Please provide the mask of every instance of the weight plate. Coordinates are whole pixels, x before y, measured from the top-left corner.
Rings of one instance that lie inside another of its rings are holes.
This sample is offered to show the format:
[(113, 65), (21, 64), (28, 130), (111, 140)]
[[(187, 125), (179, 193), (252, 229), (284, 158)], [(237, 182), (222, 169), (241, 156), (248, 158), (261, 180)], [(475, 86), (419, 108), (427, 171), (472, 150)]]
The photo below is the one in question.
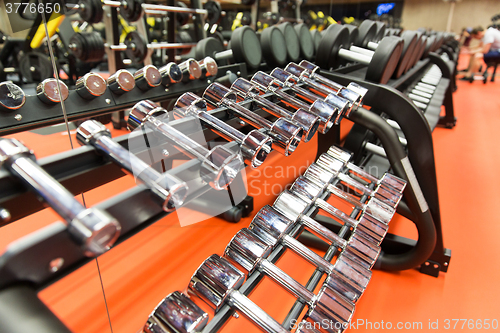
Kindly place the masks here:
[(124, 42), (127, 47), (125, 52), (128, 58), (134, 63), (139, 63), (143, 62), (146, 57), (148, 52), (147, 44), (146, 40), (137, 32), (133, 31), (127, 34), (125, 38)]
[(354, 44), (359, 37), (359, 31), (358, 27), (348, 24), (344, 26), (349, 30), (349, 38), (350, 44)]
[(416, 37), (416, 43), (413, 51), (411, 52), (412, 54), (410, 61), (405, 72), (406, 72), (412, 68), (416, 63), (418, 60), (418, 54), (422, 45), (422, 33), (415, 31)]
[(401, 56), (400, 62), (395, 72), (398, 78), (403, 74), (407, 72), (412, 61), (414, 52), (416, 49), (418, 42), (418, 36), (416, 32), (407, 30), (402, 33), (401, 37), (403, 40), (404, 44)]
[(368, 42), (373, 41), (376, 35), (377, 31), (377, 26), (376, 22), (369, 20), (364, 20), (360, 25), (358, 29), (358, 36), (357, 40), (354, 44), (354, 45), (365, 48), (367, 47)]
[(385, 36), (386, 30), (386, 25), (384, 22), (376, 21), (377, 31), (374, 41), (380, 41)]
[(133, 22), (137, 21), (140, 17), (142, 13), (142, 0), (122, 0), (120, 6), (120, 14), (123, 18), (129, 22)]
[(300, 45), (299, 38), (295, 30), (290, 22), (286, 22), (276, 26), (280, 29), (284, 36), (286, 41), (286, 45), (288, 58), (288, 61), (297, 62), (300, 58)]
[[(191, 14), (187, 13), (176, 13), (176, 20), (178, 24), (178, 25), (182, 26), (188, 23), (190, 18), (191, 18)], [(177, 0), (176, 5), (178, 7), (185, 8), (189, 8), (188, 7), (185, 3), (178, 1)]]
[(281, 67), (287, 64), (287, 60), (286, 41), (284, 36), (280, 29), (275, 26), (266, 28), (262, 32), (260, 38), (263, 56), (266, 62), (269, 67)]
[(365, 79), (377, 83), (386, 84), (393, 74), (398, 64), (403, 47), (403, 41), (398, 37), (388, 37), (381, 40), (368, 66)]
[(314, 44), (315, 55), (316, 54), (317, 54), (318, 47), (320, 43), (322, 36), (321, 32), (316, 29), (314, 29), (310, 31), (313, 38)]
[[(198, 42), (195, 48), (195, 53), (194, 57), (197, 61), (203, 59), (208, 56), (216, 59), (216, 53), (220, 53), (220, 52), (224, 51), (224, 47), (220, 40), (216, 38), (212, 37), (207, 38), (203, 39)], [(218, 65), (227, 65), (227, 60), (221, 60), (217, 59)]]
[(434, 52), (436, 51), (443, 45), (444, 41), (444, 33), (440, 32), (437, 32), (436, 35), (436, 41), (432, 51)]
[(231, 40), (231, 48), (233, 52), (233, 57), (236, 62), (245, 62), (249, 68), (253, 69), (257, 69), (259, 67), (262, 60), (262, 51), (258, 37), (252, 28), (248, 26), (244, 26), (236, 29), (233, 32)]
[(206, 19), (209, 24), (213, 25), (218, 23), (221, 17), (221, 13), (222, 11), (220, 3), (216, 1), (210, 0), (205, 3), (204, 8), (205, 9), (207, 10), (208, 14)]
[(424, 58), (425, 48), (426, 50), (427, 44), (427, 36), (422, 36), (421, 39), (421, 45), (422, 43), (417, 59), (418, 59), (417, 61)]
[(78, 33), (74, 34), (70, 40), (70, 45), (74, 46), (71, 49), (74, 55), (79, 59), (84, 62), (98, 62), (102, 60), (105, 54), (105, 46), (100, 34), (96, 32), (91, 32), (87, 33)]
[(300, 52), (303, 59), (312, 60), (314, 55), (314, 42), (311, 33), (307, 27), (304, 23), (300, 23), (293, 26), (298, 36), (300, 44)]
[(336, 24), (338, 25), (333, 25), (328, 28), (323, 36), (319, 45), (316, 57), (316, 64), (321, 68), (325, 69), (336, 68), (343, 63), (343, 59), (338, 56), (339, 49), (343, 47), (346, 48), (349, 46), (349, 31), (345, 26)]
[(102, 6), (101, 0), (80, 0), (79, 3), (80, 7), (79, 14), (82, 19), (83, 20), (91, 24), (93, 24), (101, 22), (103, 17), (104, 12)]
[(53, 73), (52, 64), (48, 56), (42, 53), (38, 52), (29, 52), (24, 55), (20, 58), (19, 66), (20, 74), (29, 82), (39, 82), (49, 78), (53, 77)]
[(435, 37), (434, 35), (427, 38), (426, 43), (425, 49), (423, 55), (424, 58), (428, 56), (429, 52), (431, 52), (431, 50), (436, 40), (436, 35)]

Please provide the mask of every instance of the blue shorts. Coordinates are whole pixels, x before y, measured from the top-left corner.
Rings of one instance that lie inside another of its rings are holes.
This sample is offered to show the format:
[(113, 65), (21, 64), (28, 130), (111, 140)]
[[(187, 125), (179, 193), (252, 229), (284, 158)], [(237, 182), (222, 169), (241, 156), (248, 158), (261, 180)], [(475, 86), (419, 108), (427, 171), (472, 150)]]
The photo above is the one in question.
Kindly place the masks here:
[(495, 51), (490, 51), (487, 53), (483, 55), (483, 58), (485, 63), (492, 62), (500, 62), (500, 50), (493, 50)]

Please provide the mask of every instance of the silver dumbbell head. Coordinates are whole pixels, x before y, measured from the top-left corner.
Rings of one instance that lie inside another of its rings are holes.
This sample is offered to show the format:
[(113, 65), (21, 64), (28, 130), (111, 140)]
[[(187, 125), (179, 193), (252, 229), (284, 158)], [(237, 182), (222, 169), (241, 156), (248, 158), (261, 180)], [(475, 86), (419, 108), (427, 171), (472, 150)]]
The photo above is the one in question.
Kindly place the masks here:
[(261, 89), (265, 90), (269, 89), (273, 90), (274, 89), (278, 89), (282, 87), (282, 84), (277, 80), (268, 74), (261, 71), (259, 71), (255, 73), (251, 79), (251, 82), (257, 84)]
[(133, 130), (141, 126), (147, 122), (150, 117), (161, 117), (166, 115), (167, 111), (154, 103), (148, 100), (144, 100), (137, 103), (131, 110), (128, 120), (128, 126), (129, 130)]
[(35, 155), (34, 157), (33, 151), (28, 148), (20, 141), (16, 139), (0, 139), (0, 167), (2, 167), (5, 162), (10, 162), (21, 156), (31, 158), (29, 159), (35, 160)]
[(162, 79), (162, 84), (165, 86), (169, 86), (172, 84), (177, 83), (182, 81), (183, 77), (182, 71), (181, 70), (178, 65), (172, 62), (171, 62), (166, 64), (166, 65), (159, 68), (159, 71), (161, 75)]
[[(250, 163), (253, 168), (257, 167), (261, 165), (267, 157), (272, 148), (272, 138), (257, 130), (252, 130), (246, 135), (240, 143), (240, 147), (242, 154), (246, 161)], [(206, 101), (203, 99), (192, 93), (188, 92), (180, 96), (173, 107), (175, 111), (183, 116), (192, 115), (190, 114), (197, 115), (196, 109), (201, 110), (206, 110)]]
[(199, 61), (198, 61), (200, 68), (202, 72), (202, 76), (206, 77), (215, 76), (217, 75), (218, 71), (218, 67), (217, 63), (213, 58), (209, 57), (205, 57), (205, 58)]
[[(303, 135), (303, 129), (294, 123), (284, 118), (279, 118), (273, 123), (272, 123), (270, 128), (267, 128), (268, 133), (273, 139), (275, 149), (286, 156), (292, 154), (295, 150), (300, 142)], [(237, 101), (237, 97), (236, 93), (232, 92), (227, 88), (217, 83), (209, 85), (202, 96), (213, 105), (220, 105), (223, 100), (228, 100), (234, 103)], [(254, 117), (260, 117), (257, 113)]]
[(79, 142), (83, 144), (87, 144), (95, 142), (99, 137), (103, 135), (108, 137), (112, 137), (110, 131), (101, 123), (94, 120), (88, 120), (83, 123), (79, 126), (77, 130), (76, 137)]
[[(351, 320), (355, 310), (355, 307), (353, 303), (347, 300), (339, 293), (327, 286), (323, 286), (318, 294), (319, 301), (317, 306), (309, 310), (304, 317), (301, 328), (296, 332), (307, 333), (317, 332), (326, 333), (336, 333), (343, 332)], [(328, 324), (325, 326), (325, 319), (328, 318)]]
[(299, 78), (293, 74), (289, 73), (284, 70), (280, 68), (276, 68), (271, 71), (270, 75), (274, 77), (280, 81), (288, 85), (297, 84), (299, 80)]
[(166, 330), (160, 332), (171, 333), (192, 333), (201, 332), (208, 322), (208, 314), (204, 312), (204, 311), (185, 295), (177, 291), (175, 291), (162, 300), (154, 310), (150, 317), (154, 320), (148, 320), (144, 329), (145, 330), (152, 326), (160, 326)]
[(229, 258), (242, 267), (251, 274), (255, 268), (257, 268), (260, 261), (268, 257), (271, 252), (272, 247), (261, 240), (251, 231), (246, 228), (239, 230), (231, 240), (224, 251), (224, 256)]
[(199, 297), (209, 305), (217, 312), (224, 304), (227, 298), (232, 290), (240, 288), (244, 281), (245, 275), (235, 267), (226, 259), (214, 254), (213, 254), (201, 264), (192, 277), (188, 286), (188, 291)]
[(308, 210), (310, 205), (300, 198), (293, 194), (287, 190), (285, 190), (278, 196), (273, 205), (279, 212), (288, 218), (293, 221), (298, 221)]
[(21, 108), (25, 103), (26, 99), (24, 91), (20, 87), (10, 81), (0, 82), (0, 111), (8, 110), (16, 110)]
[(244, 163), (240, 153), (236, 154), (222, 145), (219, 145), (210, 150), (203, 160), (200, 172), (202, 179), (212, 187), (218, 190), (226, 189), (237, 176), (240, 170), (244, 169)]
[(103, 95), (106, 91), (107, 86), (105, 81), (100, 75), (93, 73), (89, 73), (79, 78), (76, 82), (76, 90), (79, 95), (83, 98), (88, 99), (92, 99), (99, 96)]
[[(40, 100), (45, 103), (50, 104), (55, 104), (61, 102), (61, 97), (62, 95), (62, 100), (66, 100), (69, 96), (69, 92), (68, 88), (65, 83), (59, 80), (58, 83), (56, 79), (50, 78), (46, 79), (37, 85), (36, 90), (37, 95)], [(59, 86), (61, 91), (59, 92)]]
[(183, 80), (186, 81), (198, 79), (200, 79), (202, 75), (202, 70), (199, 64), (195, 59), (191, 58), (190, 58), (179, 64), (179, 67), (183, 75)]
[(121, 227), (117, 220), (105, 212), (94, 208), (88, 208), (77, 215), (68, 225), (68, 232), (75, 238), (78, 243), (82, 244), (86, 255), (89, 256), (93, 256), (101, 254), (109, 250), (119, 236), (121, 229)]
[(147, 65), (134, 73), (134, 79), (138, 88), (145, 91), (151, 88), (158, 87), (162, 81), (162, 77), (160, 73), (156, 67), (152, 65)]
[(135, 81), (133, 76), (128, 70), (121, 69), (116, 72), (107, 79), (107, 82), (110, 90), (117, 94), (122, 94), (126, 92), (131, 91), (135, 86)]
[(260, 89), (249, 81), (243, 78), (237, 78), (233, 83), (230, 88), (235, 91), (236, 91), (237, 94), (241, 96), (245, 99), (248, 98), (252, 98), (253, 96), (260, 95)]
[(143, 328), (142, 333), (169, 333), (161, 322), (157, 318), (153, 316), (149, 316), (149, 317)]
[(281, 214), (274, 208), (268, 205), (266, 205), (255, 215), (249, 227), (258, 237), (269, 245), (274, 246), (284, 235), (288, 233), (290, 229), (295, 223)]
[(340, 293), (348, 300), (355, 303), (362, 295), (366, 289), (372, 275), (371, 271), (360, 265), (342, 253), (337, 259), (334, 265), (334, 271), (326, 278), (324, 283)]

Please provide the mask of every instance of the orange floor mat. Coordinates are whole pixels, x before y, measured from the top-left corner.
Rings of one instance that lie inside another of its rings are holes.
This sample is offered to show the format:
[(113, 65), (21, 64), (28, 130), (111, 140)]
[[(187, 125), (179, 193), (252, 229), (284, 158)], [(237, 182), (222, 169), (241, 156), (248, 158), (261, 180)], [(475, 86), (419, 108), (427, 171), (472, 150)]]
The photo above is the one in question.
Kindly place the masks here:
[[(350, 331), (369, 332), (380, 329), (407, 327), (406, 331), (428, 331), (430, 323), (439, 331), (445, 331), (447, 320), (459, 319), (486, 320), (500, 319), (497, 301), (500, 296), (497, 280), (500, 275), (499, 245), (496, 236), (500, 234), (500, 226), (495, 219), (498, 182), (494, 173), (498, 168), (500, 157), (495, 135), (500, 124), (500, 101), (496, 96), (500, 91), (500, 83), (458, 82), (458, 90), (454, 95), (455, 110), (458, 121), (454, 130), (438, 128), (433, 133), (445, 246), (453, 251), (449, 272), (436, 278), (420, 274), (416, 269), (395, 273), (375, 271), (367, 291), (358, 304)], [(248, 218), (234, 225), (216, 218), (181, 228), (174, 213), (141, 232), (100, 257), (98, 261), (109, 311), (109, 322), (95, 260), (41, 292), (40, 297), (73, 331), (81, 333), (103, 332), (125, 333), (138, 331), (155, 305), (167, 294), (175, 290), (184, 290), (192, 273), (204, 259), (213, 253), (221, 253), (235, 232), (251, 223)], [(273, 201), (276, 195), (314, 160), (316, 140), (304, 145), (291, 157), (285, 159), (274, 153), (264, 167), (249, 173), (249, 190), (255, 197), (256, 210)], [(284, 318), (293, 299), (266, 278), (249, 297), (280, 321)], [(57, 216), (48, 209), (0, 229), (0, 248), (28, 232), (58, 220)], [(43, 136), (30, 133), (12, 135), (21, 139), (41, 157), (69, 149), (66, 133)], [(85, 194), (86, 204), (92, 205), (135, 185), (131, 177), (125, 177)], [(313, 268), (289, 252), (277, 264), (300, 282), (306, 282)], [(260, 332), (241, 317), (231, 319), (222, 332)], [(399, 218), (392, 223), (394, 232), (411, 237), (415, 236), (412, 224)], [(126, 132), (113, 131), (113, 136)]]

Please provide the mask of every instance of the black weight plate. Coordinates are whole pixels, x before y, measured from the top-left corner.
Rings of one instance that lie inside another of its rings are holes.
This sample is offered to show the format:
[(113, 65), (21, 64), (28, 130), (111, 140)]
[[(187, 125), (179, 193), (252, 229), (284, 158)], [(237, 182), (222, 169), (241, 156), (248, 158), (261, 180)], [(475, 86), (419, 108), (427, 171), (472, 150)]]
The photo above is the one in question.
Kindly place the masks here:
[(422, 41), (422, 33), (415, 31), (416, 37), (416, 42), (413, 52), (412, 50), (412, 55), (409, 63), (405, 72), (406, 72), (412, 68), (417, 62), (418, 61), (417, 57), (423, 42)]
[(137, 21), (140, 17), (142, 13), (142, 0), (124, 0), (121, 2), (120, 9), (120, 14), (123, 18), (129, 22), (133, 22)]
[(417, 42), (417, 37), (416, 32), (410, 31), (405, 31), (401, 37), (394, 36), (390, 36), (390, 38), (401, 38), (403, 41), (403, 48), (400, 60), (396, 69), (394, 73), (394, 78), (400, 78), (407, 69), (412, 57), (412, 54)]
[(101, 0), (80, 0), (79, 4), (83, 7), (79, 12), (80, 17), (85, 21), (91, 24), (93, 24), (101, 22), (103, 17), (104, 13)]
[(231, 48), (233, 52), (233, 57), (236, 62), (245, 62), (249, 68), (254, 69), (258, 68), (262, 60), (262, 51), (259, 39), (254, 30), (248, 26), (244, 26), (236, 29), (233, 32), (231, 40)]
[(40, 82), (54, 76), (52, 64), (48, 56), (42, 53), (38, 52), (29, 52), (21, 57), (19, 64), (19, 70), (21, 75), (29, 82)]
[(339, 48), (347, 48), (349, 45), (349, 33), (348, 29), (344, 26), (336, 24), (329, 27), (325, 32), (320, 42), (316, 56), (316, 63), (319, 67), (324, 69), (337, 68), (344, 61), (338, 56)]
[(368, 66), (365, 79), (377, 83), (386, 84), (393, 74), (398, 64), (403, 47), (402, 40), (398, 37), (387, 37), (381, 40)]
[(443, 45), (444, 41), (444, 33), (440, 32), (437, 32), (436, 35), (436, 42), (432, 51), (434, 52), (436, 51)]
[(401, 57), (408, 57), (407, 63), (405, 69), (403, 70), (403, 74), (405, 73), (411, 68), (413, 59), (414, 59), (414, 55), (416, 52), (420, 42), (420, 40), (419, 36), (416, 31), (405, 30), (401, 35), (404, 41), (404, 46)]
[(423, 55), (424, 58), (426, 58), (434, 45), (435, 41), (436, 41), (436, 37), (434, 35), (429, 37), (428, 37), (426, 41), (426, 46)]
[(300, 51), (302, 58), (309, 60), (313, 59), (314, 53), (314, 42), (311, 34), (309, 30), (305, 24), (303, 23), (299, 23), (294, 26), (294, 28), (299, 38), (300, 46)]
[(207, 10), (208, 14), (206, 19), (209, 24), (213, 25), (218, 23), (221, 17), (221, 13), (222, 11), (220, 3), (216, 1), (210, 0), (205, 3), (204, 8), (205, 9)]
[[(177, 23), (180, 26), (182, 26), (188, 23), (191, 16), (191, 14), (187, 13), (179, 13), (179, 12), (175, 14), (175, 15)], [(185, 3), (178, 1), (177, 0), (176, 5), (178, 7), (185, 8), (189, 8), (188, 7)]]
[(374, 41), (380, 41), (385, 35), (386, 29), (386, 25), (384, 22), (376, 21), (377, 31)]
[(421, 38), (421, 44), (422, 44), (418, 55), (417, 58), (418, 59), (417, 61), (424, 58), (425, 48), (426, 50), (427, 45), (427, 41), (428, 37), (424, 35)]
[(297, 62), (300, 58), (300, 45), (299, 38), (295, 30), (290, 22), (286, 22), (278, 25), (277, 27), (280, 29), (284, 36), (286, 41), (286, 45), (288, 58), (288, 61)]
[(260, 36), (260, 40), (262, 49), (263, 56), (268, 66), (273, 67), (280, 67), (284, 66), (287, 62), (286, 40), (283, 34), (280, 29), (275, 26), (271, 26), (263, 30)]
[(125, 52), (128, 58), (134, 63), (139, 63), (143, 62), (147, 55), (148, 51), (147, 42), (138, 32), (132, 31), (127, 34), (124, 41), (125, 45), (127, 45), (127, 49)]
[(359, 37), (359, 28), (353, 25), (347, 24), (345, 26), (349, 31), (349, 40), (350, 44), (354, 44), (355, 42)]
[[(200, 60), (208, 56), (216, 59), (215, 53), (216, 54), (225, 50), (223, 45), (218, 38), (209, 37), (199, 41), (196, 46), (194, 58), (197, 60)], [(217, 62), (220, 65), (224, 65), (228, 64), (226, 60), (218, 59)]]
[(367, 47), (368, 42), (373, 41), (376, 35), (377, 31), (377, 25), (375, 21), (367, 20), (366, 20), (362, 22), (358, 28), (358, 37), (354, 45), (365, 48)]
[(322, 36), (321, 32), (316, 29), (314, 29), (310, 31), (313, 38), (314, 44), (315, 55), (317, 53), (318, 47), (320, 43)]

